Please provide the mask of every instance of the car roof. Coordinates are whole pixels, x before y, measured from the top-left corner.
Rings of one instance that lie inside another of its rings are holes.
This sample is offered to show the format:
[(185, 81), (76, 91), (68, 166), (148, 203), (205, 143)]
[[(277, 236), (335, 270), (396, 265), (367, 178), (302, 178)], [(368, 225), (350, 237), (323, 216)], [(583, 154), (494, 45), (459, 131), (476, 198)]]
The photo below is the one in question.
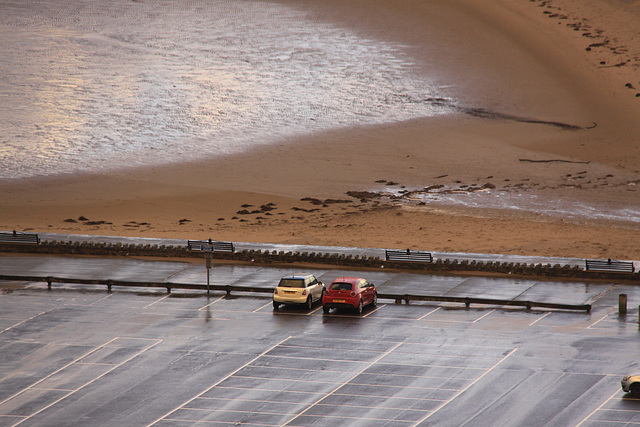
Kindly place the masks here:
[(365, 280), (365, 279), (357, 277), (338, 277), (340, 278), (336, 278), (332, 283), (339, 282), (343, 282), (350, 283), (354, 285), (358, 284), (361, 280)]
[(305, 279), (309, 277), (313, 277), (313, 275), (311, 274), (297, 273), (293, 273), (295, 274), (290, 274), (283, 277), (281, 278), (284, 279), (296, 279), (300, 280)]

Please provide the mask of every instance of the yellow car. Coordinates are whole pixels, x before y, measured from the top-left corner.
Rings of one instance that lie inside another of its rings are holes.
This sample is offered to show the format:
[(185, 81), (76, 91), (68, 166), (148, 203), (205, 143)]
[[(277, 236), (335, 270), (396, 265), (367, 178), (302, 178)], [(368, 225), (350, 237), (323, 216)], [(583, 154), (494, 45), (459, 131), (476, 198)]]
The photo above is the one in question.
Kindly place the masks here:
[(273, 294), (273, 305), (274, 309), (278, 309), (281, 304), (303, 304), (310, 310), (316, 301), (322, 301), (325, 290), (325, 286), (323, 282), (318, 281), (314, 275), (308, 274), (292, 274), (286, 276), (281, 279)]

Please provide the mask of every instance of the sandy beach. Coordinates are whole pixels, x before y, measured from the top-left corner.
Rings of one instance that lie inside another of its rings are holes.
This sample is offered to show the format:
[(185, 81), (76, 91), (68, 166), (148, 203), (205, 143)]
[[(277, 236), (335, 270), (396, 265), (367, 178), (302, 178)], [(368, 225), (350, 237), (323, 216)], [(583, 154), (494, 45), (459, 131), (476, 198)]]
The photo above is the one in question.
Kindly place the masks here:
[(403, 44), (419, 70), (447, 87), (460, 100), (449, 114), (389, 124), (346, 128), (289, 138), (242, 154), (187, 163), (122, 170), (106, 174), (82, 174), (0, 181), (0, 229), (68, 233), (348, 246), (640, 260), (640, 33), (640, 1), (569, 0), (444, 0), (392, 2), (373, 0), (338, 2), (327, 0), (280, 0), (283, 4), (306, 11), (319, 21), (331, 22), (369, 37)]

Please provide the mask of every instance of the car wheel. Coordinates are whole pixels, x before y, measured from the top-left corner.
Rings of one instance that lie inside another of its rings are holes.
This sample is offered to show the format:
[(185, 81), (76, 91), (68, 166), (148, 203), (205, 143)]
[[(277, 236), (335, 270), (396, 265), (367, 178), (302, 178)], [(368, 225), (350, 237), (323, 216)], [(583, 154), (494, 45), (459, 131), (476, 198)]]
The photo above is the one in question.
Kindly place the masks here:
[(372, 301), (372, 306), (376, 306), (377, 302), (377, 294), (374, 294)]
[(638, 397), (640, 397), (640, 383), (635, 383), (630, 386), (630, 392), (633, 396)]
[(323, 311), (324, 313), (328, 313), (330, 312), (330, 308), (327, 306), (323, 306)]
[(310, 310), (311, 310), (313, 305), (313, 301), (311, 296), (310, 295), (307, 299), (306, 303), (306, 307)]
[(273, 303), (273, 307), (275, 311), (276, 310), (278, 309), (280, 305), (279, 303), (274, 301)]
[(362, 314), (363, 310), (363, 305), (362, 298), (359, 302), (358, 307), (357, 305), (357, 310), (358, 314)]

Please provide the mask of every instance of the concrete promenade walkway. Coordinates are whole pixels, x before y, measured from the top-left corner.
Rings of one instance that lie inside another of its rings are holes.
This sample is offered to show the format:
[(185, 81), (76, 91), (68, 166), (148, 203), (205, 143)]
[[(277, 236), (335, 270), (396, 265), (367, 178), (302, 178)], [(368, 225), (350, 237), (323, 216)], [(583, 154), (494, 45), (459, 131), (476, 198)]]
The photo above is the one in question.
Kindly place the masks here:
[[(410, 249), (431, 252), (434, 260), (441, 259), (456, 260), (460, 262), (464, 260), (471, 261), (510, 263), (516, 263), (569, 266), (571, 267), (578, 266), (584, 269), (585, 265), (585, 260), (581, 258), (528, 256), (522, 255), (487, 254), (430, 251), (427, 243), (424, 247)], [(405, 248), (363, 248), (284, 244), (262, 243), (233, 242), (237, 251), (248, 250), (262, 250), (292, 252), (309, 252), (367, 256), (375, 256), (385, 259), (385, 249), (407, 249)], [(127, 244), (187, 246), (187, 240), (181, 239), (172, 239), (92, 235), (63, 234), (59, 233), (38, 233), (42, 240), (68, 242), (118, 243)], [(636, 272), (640, 267), (640, 261), (633, 260)], [(194, 236), (193, 240), (210, 238), (208, 237)], [(216, 236), (210, 236), (214, 241)]]

